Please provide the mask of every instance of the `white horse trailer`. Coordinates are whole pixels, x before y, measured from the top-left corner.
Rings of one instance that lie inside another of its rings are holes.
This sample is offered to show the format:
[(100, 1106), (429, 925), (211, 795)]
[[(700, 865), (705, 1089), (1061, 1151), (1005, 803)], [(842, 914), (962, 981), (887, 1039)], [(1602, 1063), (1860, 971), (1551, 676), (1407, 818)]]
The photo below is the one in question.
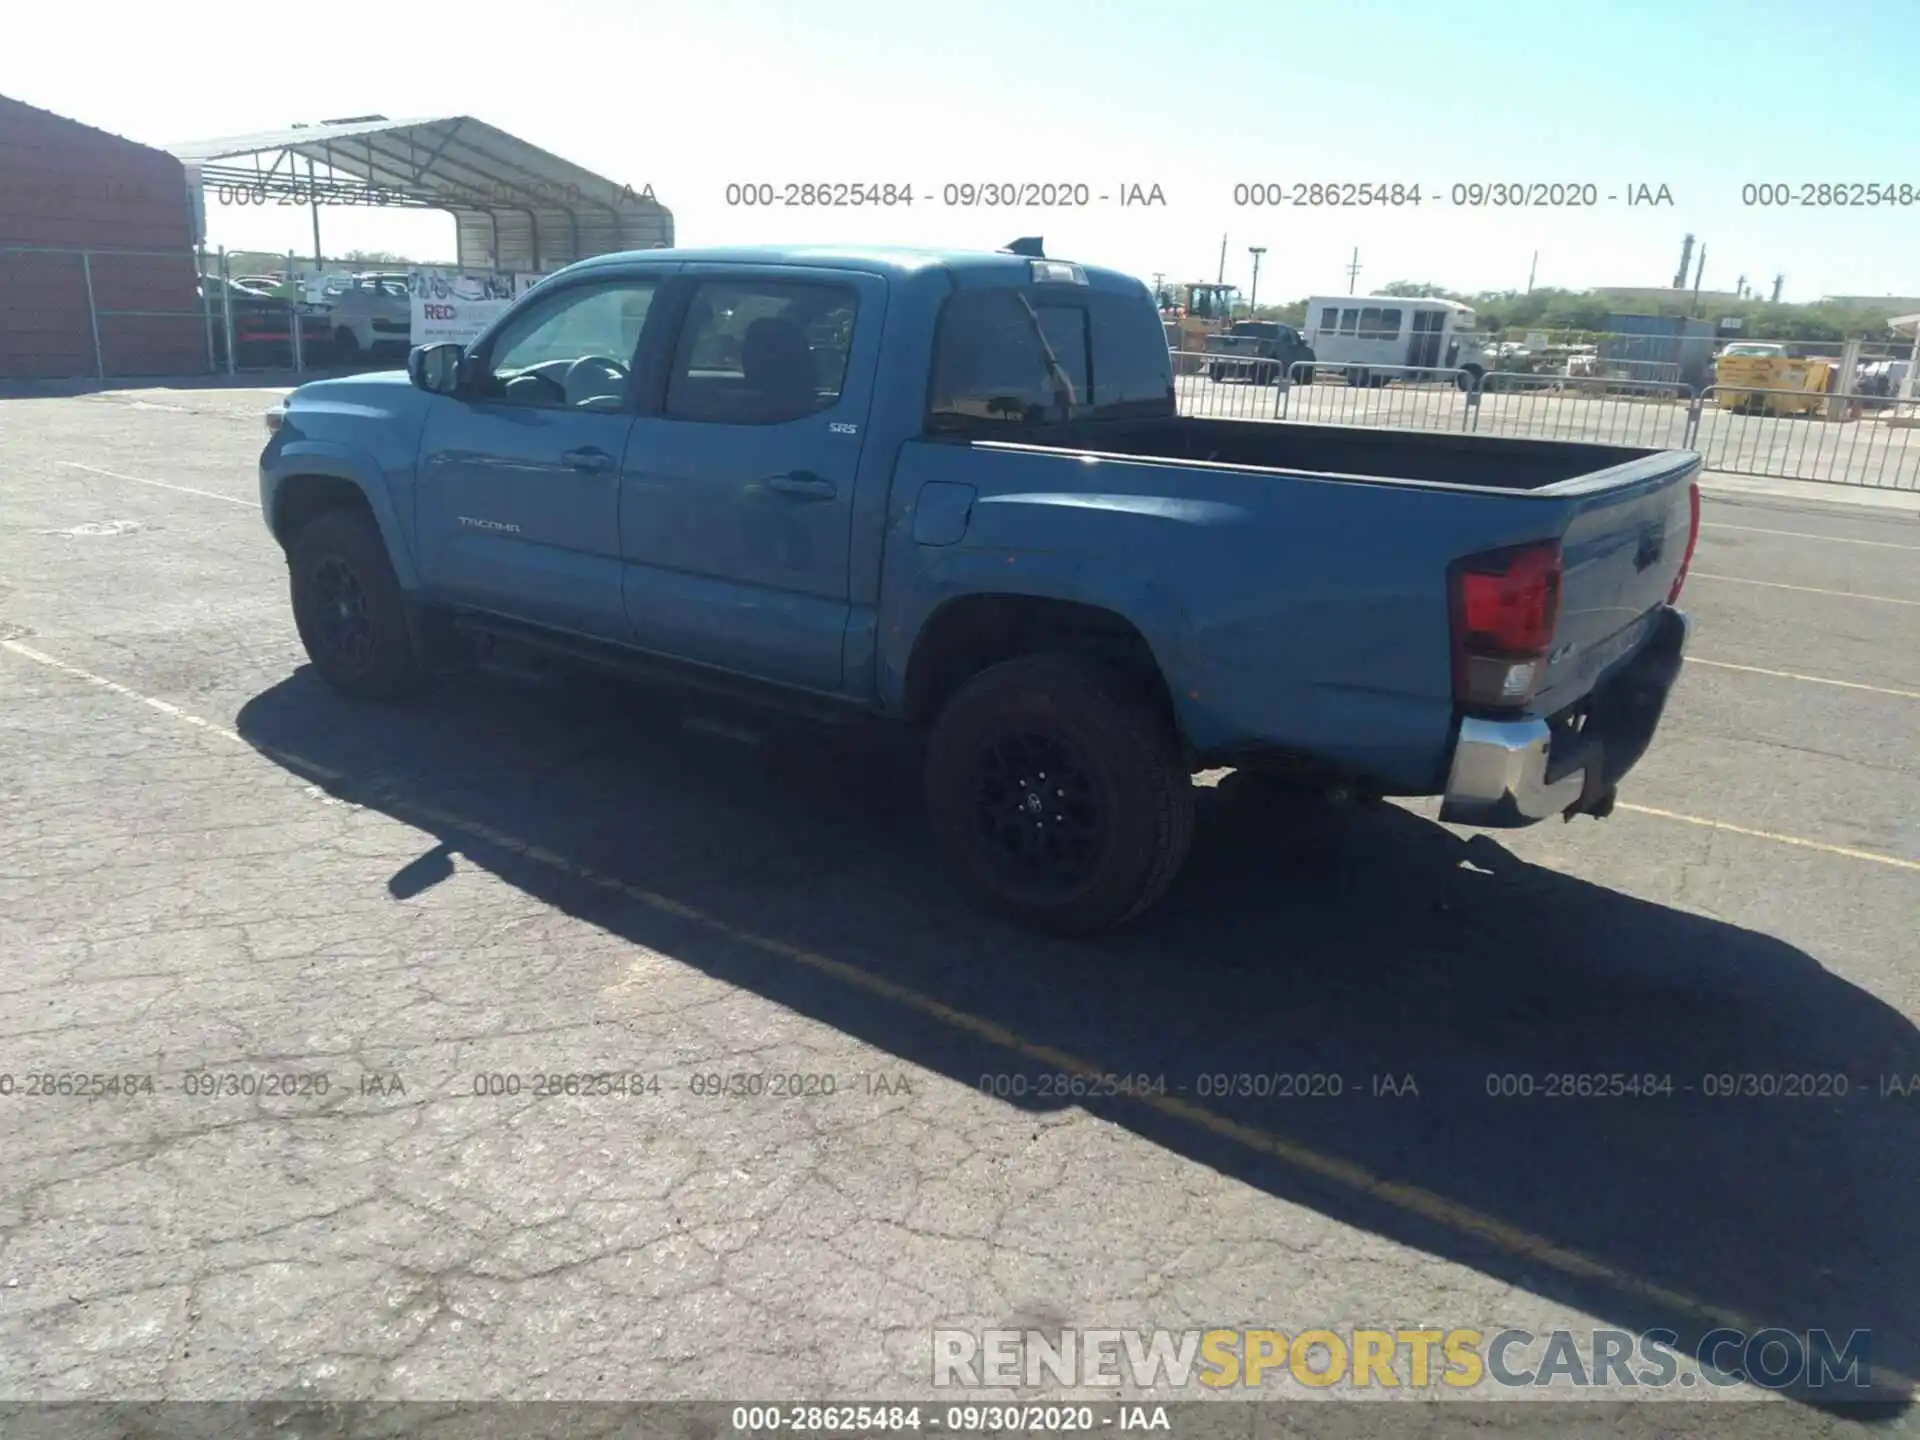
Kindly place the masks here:
[[(1319, 363), (1345, 365), (1349, 384), (1381, 385), (1394, 378), (1415, 379), (1418, 371), (1458, 371), (1463, 389), (1477, 385), (1491, 365), (1475, 333), (1475, 312), (1465, 304), (1445, 299), (1347, 295), (1309, 298), (1304, 335)], [(1367, 367), (1384, 367), (1378, 373)]]

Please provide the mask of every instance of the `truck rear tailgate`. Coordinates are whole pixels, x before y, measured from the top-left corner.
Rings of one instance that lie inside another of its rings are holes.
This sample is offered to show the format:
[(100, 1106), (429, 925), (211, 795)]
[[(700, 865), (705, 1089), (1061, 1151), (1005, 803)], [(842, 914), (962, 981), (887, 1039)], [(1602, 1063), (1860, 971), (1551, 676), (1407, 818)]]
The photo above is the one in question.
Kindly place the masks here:
[(1650, 634), (1659, 608), (1669, 600), (1691, 556), (1698, 521), (1697, 454), (1668, 452), (1534, 492), (1560, 495), (1574, 502), (1573, 517), (1561, 535), (1564, 564), (1559, 620), (1532, 709), (1548, 715), (1580, 699), (1610, 671), (1631, 657)]

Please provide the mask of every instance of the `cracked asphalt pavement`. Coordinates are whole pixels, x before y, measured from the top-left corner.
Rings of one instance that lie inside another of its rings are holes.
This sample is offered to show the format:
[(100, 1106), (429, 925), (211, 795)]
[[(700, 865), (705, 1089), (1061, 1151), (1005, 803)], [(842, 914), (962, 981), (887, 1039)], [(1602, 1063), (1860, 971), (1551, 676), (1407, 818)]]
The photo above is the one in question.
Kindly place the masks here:
[[(1686, 601), (1698, 627), (1664, 730), (1609, 820), (1482, 836), (1438, 826), (1428, 805), (1277, 810), (1209, 775), (1193, 859), (1165, 905), (1127, 933), (1089, 945), (1038, 940), (969, 911), (941, 876), (922, 826), (911, 736), (780, 728), (595, 679), (459, 679), (405, 709), (350, 705), (308, 672), (288, 612), (283, 561), (257, 515), (254, 468), (271, 391), (248, 387), (0, 397), (0, 1400), (928, 1398), (934, 1328), (1392, 1327), (1866, 1330), (1883, 1371), (1920, 1374), (1920, 516), (1713, 491)], [(1561, 1073), (1668, 1075), (1671, 1095), (1590, 1099), (1496, 1093)], [(1739, 1075), (1827, 1077), (1810, 1096), (1713, 1094)], [(1836, 1417), (1792, 1400), (1766, 1408), (1779, 1433), (1830, 1433)]]

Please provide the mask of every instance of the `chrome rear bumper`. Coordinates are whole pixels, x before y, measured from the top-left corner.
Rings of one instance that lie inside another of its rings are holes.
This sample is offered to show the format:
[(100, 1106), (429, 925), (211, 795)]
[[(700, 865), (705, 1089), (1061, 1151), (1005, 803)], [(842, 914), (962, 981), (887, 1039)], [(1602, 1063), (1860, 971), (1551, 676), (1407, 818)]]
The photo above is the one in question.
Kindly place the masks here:
[(1440, 815), (1442, 822), (1488, 828), (1512, 828), (1531, 824), (1555, 814), (1609, 813), (1618, 783), (1647, 750), (1682, 662), (1690, 624), (1684, 614), (1669, 607), (1643, 648), (1590, 696), (1586, 724), (1578, 731), (1559, 729), (1539, 717), (1494, 720), (1466, 717), (1460, 723)]

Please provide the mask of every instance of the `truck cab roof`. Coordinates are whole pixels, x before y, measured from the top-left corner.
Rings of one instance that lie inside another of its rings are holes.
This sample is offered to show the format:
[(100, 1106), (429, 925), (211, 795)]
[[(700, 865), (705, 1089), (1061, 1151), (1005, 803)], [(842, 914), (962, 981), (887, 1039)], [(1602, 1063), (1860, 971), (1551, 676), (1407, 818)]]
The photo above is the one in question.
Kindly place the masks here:
[[(908, 246), (778, 245), (658, 249), (610, 253), (582, 260), (558, 273), (571, 274), (641, 262), (672, 264), (790, 265), (875, 272), (900, 281), (933, 270), (945, 270), (962, 283), (1027, 283), (1036, 258), (1008, 252)], [(1145, 285), (1135, 276), (1050, 255), (1045, 263), (1075, 264), (1094, 288), (1107, 289)]]

